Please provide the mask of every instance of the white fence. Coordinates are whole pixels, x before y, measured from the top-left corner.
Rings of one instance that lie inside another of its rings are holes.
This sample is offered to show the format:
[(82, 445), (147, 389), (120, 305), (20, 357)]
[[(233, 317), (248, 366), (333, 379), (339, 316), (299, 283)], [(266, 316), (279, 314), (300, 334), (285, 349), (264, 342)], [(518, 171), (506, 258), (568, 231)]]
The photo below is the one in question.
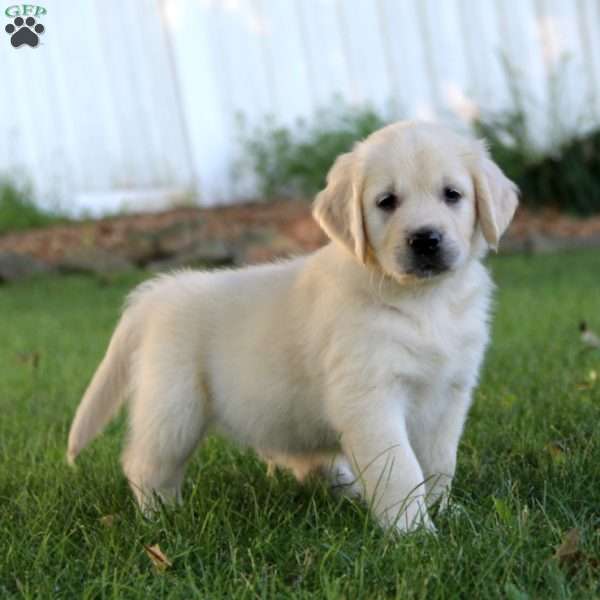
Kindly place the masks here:
[[(243, 113), (251, 124), (270, 114), (286, 124), (330, 104), (337, 94), (354, 104), (370, 103), (391, 118), (414, 116), (468, 122), (478, 110), (497, 111), (512, 105), (503, 57), (523, 87), (534, 131), (540, 143), (547, 143), (560, 125), (586, 125), (600, 122), (600, 4), (595, 0), (167, 0), (39, 0), (48, 13), (39, 17), (46, 29), (37, 48), (11, 46), (10, 35), (0, 30), (0, 173), (30, 179), (42, 204), (60, 205), (73, 213), (161, 207), (175, 196), (192, 193), (203, 204), (227, 203), (253, 193), (248, 184), (234, 181), (230, 170), (239, 152), (236, 113)], [(3, 13), (15, 0), (0, 2), (2, 27), (13, 20)]]

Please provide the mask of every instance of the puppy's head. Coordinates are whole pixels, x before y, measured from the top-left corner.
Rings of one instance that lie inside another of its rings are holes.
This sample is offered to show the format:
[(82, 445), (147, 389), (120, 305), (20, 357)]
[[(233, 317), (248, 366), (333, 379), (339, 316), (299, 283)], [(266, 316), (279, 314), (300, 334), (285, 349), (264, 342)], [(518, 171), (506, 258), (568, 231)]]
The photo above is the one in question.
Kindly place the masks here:
[(456, 134), (441, 126), (414, 122), (400, 122), (381, 129), (356, 146), (352, 152), (339, 156), (328, 175), (326, 188), (318, 194), (313, 207), (313, 215), (329, 237), (352, 252), (361, 263), (375, 263), (387, 274), (401, 281), (430, 278), (460, 268), (472, 257), (481, 255), (486, 245), (496, 249), (500, 237), (510, 223), (517, 205), (517, 188), (490, 159), (483, 143)]

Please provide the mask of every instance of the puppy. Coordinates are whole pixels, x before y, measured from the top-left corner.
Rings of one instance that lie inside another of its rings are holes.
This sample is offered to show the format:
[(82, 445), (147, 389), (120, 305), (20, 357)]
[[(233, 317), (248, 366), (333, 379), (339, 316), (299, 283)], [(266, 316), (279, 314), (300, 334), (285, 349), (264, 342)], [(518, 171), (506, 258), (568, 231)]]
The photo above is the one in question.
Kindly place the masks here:
[(457, 448), (488, 339), (488, 313), (492, 283), (480, 261), (490, 246), (495, 249), (517, 206), (517, 188), (490, 159), (483, 144), (432, 124), (401, 121), (376, 132), (337, 159), (328, 176), (326, 188), (315, 198), (313, 215), (332, 241), (314, 254), (274, 264), (213, 272), (179, 272), (141, 284), (130, 296), (106, 354), (80, 404), (69, 435), (68, 458), (71, 463), (128, 398), (130, 430), (122, 463), (135, 497), (144, 512), (154, 510), (156, 497), (168, 502), (179, 500), (186, 462), (208, 431), (217, 431), (278, 464), (292, 468), (300, 480), (312, 471), (322, 472), (336, 486), (346, 486), (350, 494), (362, 494), (383, 526), (405, 531), (421, 526), (433, 528), (427, 508), (439, 501), (444, 507), (455, 468)]

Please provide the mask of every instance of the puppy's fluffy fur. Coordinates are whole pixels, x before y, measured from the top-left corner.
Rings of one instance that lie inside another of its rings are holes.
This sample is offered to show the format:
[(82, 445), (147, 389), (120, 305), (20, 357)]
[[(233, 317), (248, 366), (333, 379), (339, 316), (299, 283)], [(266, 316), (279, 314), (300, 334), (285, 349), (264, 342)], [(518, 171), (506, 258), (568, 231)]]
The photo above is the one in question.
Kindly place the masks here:
[(455, 469), (457, 447), (488, 338), (488, 308), (492, 283), (480, 261), (489, 246), (496, 247), (517, 206), (516, 188), (490, 160), (482, 144), (431, 124), (400, 122), (376, 132), (337, 160), (328, 176), (327, 186), (315, 199), (314, 216), (333, 242), (312, 254), (276, 264), (213, 272), (183, 272), (156, 278), (133, 291), (106, 354), (80, 404), (70, 432), (68, 455), (70, 462), (97, 435), (126, 397), (129, 402), (130, 430), (122, 467), (142, 509), (150, 510), (157, 495), (168, 501), (179, 500), (186, 461), (209, 430), (217, 430), (278, 464), (290, 467), (300, 479), (317, 470), (351, 493), (364, 495), (382, 524), (403, 531), (422, 525), (432, 528), (427, 506), (445, 500)]

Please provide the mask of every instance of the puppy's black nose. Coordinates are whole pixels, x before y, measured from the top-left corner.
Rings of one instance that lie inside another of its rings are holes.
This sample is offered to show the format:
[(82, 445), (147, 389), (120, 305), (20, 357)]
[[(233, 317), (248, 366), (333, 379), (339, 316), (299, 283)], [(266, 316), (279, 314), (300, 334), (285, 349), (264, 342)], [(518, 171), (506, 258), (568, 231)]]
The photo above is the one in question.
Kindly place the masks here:
[(438, 252), (440, 248), (442, 239), (442, 233), (437, 230), (430, 228), (422, 228), (412, 233), (408, 238), (408, 244), (415, 254), (422, 256), (432, 256)]

